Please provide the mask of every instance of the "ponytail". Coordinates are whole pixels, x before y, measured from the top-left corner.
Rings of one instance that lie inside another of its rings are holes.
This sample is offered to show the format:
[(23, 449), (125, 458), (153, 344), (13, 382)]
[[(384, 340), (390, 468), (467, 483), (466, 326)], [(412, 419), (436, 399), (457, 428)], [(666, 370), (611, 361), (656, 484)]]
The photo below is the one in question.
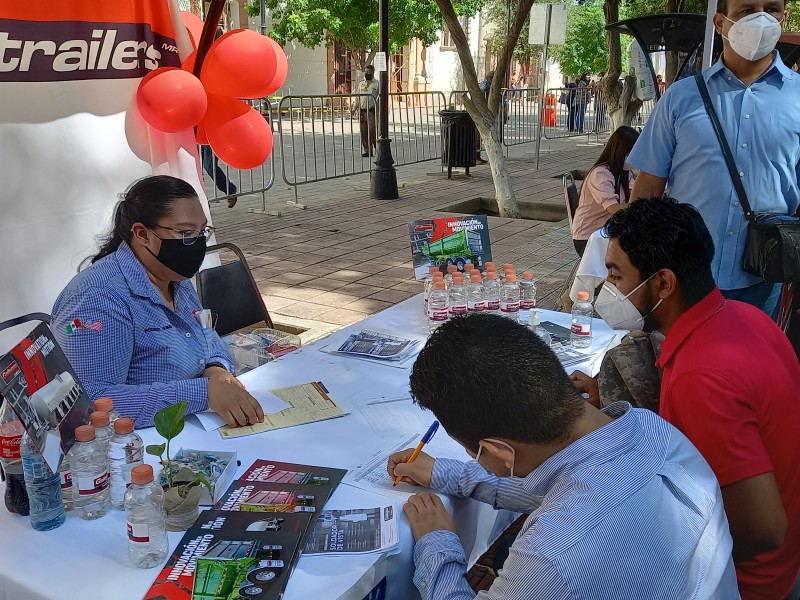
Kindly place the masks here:
[(171, 212), (175, 201), (184, 198), (197, 198), (197, 194), (192, 186), (183, 180), (170, 176), (160, 175), (143, 178), (137, 181), (124, 193), (115, 208), (112, 231), (101, 238), (101, 245), (98, 252), (90, 261), (94, 263), (115, 252), (123, 242), (130, 244), (133, 235), (132, 230), (134, 224), (141, 223), (146, 225), (153, 224)]

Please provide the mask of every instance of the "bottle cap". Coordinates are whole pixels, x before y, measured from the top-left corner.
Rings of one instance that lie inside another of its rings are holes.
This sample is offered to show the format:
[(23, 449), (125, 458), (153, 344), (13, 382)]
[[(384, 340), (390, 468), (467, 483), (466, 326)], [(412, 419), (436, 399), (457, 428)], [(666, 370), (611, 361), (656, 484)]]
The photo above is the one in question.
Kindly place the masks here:
[(442, 280), (443, 282), (444, 275), (440, 272), (438, 272), (433, 275), (433, 281)]
[(154, 480), (154, 475), (152, 466), (148, 464), (134, 466), (131, 472), (131, 480), (133, 484), (142, 485), (146, 485)]
[(118, 418), (114, 423), (114, 429), (115, 433), (120, 434), (128, 434), (133, 432), (134, 428), (134, 423), (133, 419), (129, 418)]
[(114, 406), (111, 398), (106, 397), (102, 397), (94, 401), (94, 410), (99, 411), (111, 412)]
[(458, 273), (454, 273), (453, 276), (453, 282), (455, 283), (459, 283), (463, 284), (464, 282), (464, 277), (462, 274)]
[(96, 436), (95, 428), (91, 425), (83, 425), (75, 428), (75, 437), (76, 441), (81, 442), (88, 442), (94, 440)]
[(455, 265), (448, 265), (447, 268), (448, 273), (454, 273), (458, 271), (458, 267)]
[(513, 264), (509, 263), (505, 263), (502, 265), (504, 270), (511, 269), (513, 269)]
[(438, 280), (434, 282), (434, 289), (441, 290), (445, 289), (445, 284), (443, 280)]
[(516, 276), (513, 272), (510, 272), (506, 273), (506, 281), (511, 283), (515, 283), (517, 281)]
[(579, 291), (577, 294), (577, 299), (580, 301), (584, 301), (584, 302), (589, 300), (590, 296), (588, 291)]
[(488, 262), (486, 262), (484, 266), (485, 266), (486, 269), (495, 269), (496, 267), (494, 262), (490, 261)]
[(530, 271), (526, 271), (522, 273), (522, 278), (528, 280), (532, 280), (533, 278), (533, 273)]
[(94, 411), (90, 416), (90, 422), (93, 427), (107, 427), (110, 422), (109, 414), (105, 411)]
[(481, 282), (481, 274), (477, 271), (472, 271), (470, 277), (471, 281), (474, 282)]
[(490, 280), (496, 280), (497, 278), (497, 273), (494, 271), (488, 271), (486, 275), (486, 278)]
[(464, 270), (466, 271), (470, 271), (474, 269), (475, 267), (475, 265), (471, 263), (466, 263), (464, 266)]

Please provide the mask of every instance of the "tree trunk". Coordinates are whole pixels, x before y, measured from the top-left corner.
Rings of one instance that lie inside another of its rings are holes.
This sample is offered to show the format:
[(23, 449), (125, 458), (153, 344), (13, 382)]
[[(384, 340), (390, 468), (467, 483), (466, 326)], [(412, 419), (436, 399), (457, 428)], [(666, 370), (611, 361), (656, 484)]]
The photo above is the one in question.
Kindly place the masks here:
[(459, 56), (465, 86), (469, 93), (464, 99), (464, 106), (474, 121), (482, 138), (490, 165), (495, 189), (495, 196), (500, 217), (519, 218), (520, 214), (503, 153), (497, 115), (502, 109), (502, 88), (505, 84), (504, 74), (508, 72), (513, 52), (534, 0), (521, 0), (513, 17), (511, 27), (505, 43), (499, 54), (495, 70), (496, 74), (488, 94), (488, 100), (480, 87), (470, 47), (460, 21), (456, 14), (451, 0), (436, 0)]
[(629, 75), (625, 77), (624, 84), (619, 83), (618, 77), (611, 78), (606, 77), (602, 80), (601, 84), (604, 96), (606, 99), (609, 115), (612, 123), (612, 132), (624, 125), (631, 126), (634, 118), (643, 104), (641, 100), (636, 99), (633, 95), (636, 83), (636, 79)]
[(664, 80), (667, 86), (671, 85), (677, 76), (678, 66), (678, 55), (676, 51), (668, 51), (664, 53), (666, 58)]

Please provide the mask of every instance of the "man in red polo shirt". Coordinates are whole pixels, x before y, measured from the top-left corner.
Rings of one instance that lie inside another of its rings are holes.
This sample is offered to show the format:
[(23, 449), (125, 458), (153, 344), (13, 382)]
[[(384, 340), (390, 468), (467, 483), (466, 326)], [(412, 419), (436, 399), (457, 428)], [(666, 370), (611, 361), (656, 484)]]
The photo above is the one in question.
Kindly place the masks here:
[(607, 281), (595, 304), (596, 311), (612, 326), (622, 329), (658, 330), (666, 336), (657, 365), (663, 369), (659, 414), (683, 432), (702, 453), (718, 477), (734, 543), (733, 553), (742, 600), (780, 600), (797, 597), (793, 590), (800, 568), (800, 469), (796, 464), (800, 456), (800, 365), (787, 338), (763, 311), (744, 303), (724, 299), (714, 282), (710, 267), (714, 252), (713, 240), (695, 207), (666, 198), (651, 198), (638, 201), (608, 220)]

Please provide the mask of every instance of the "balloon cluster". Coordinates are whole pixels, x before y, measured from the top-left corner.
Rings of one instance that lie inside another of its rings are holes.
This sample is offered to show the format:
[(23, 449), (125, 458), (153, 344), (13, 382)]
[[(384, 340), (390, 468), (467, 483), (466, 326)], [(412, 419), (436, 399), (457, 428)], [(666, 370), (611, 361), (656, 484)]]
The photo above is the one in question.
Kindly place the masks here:
[[(266, 97), (278, 90), (285, 81), (288, 69), (287, 58), (281, 46), (270, 38), (245, 28), (228, 32), (217, 39), (206, 54), (199, 79), (193, 75), (196, 51), (188, 57), (181, 67), (164, 67), (154, 70), (142, 79), (137, 91), (137, 105), (145, 121), (156, 129), (170, 133), (197, 127), (197, 144), (209, 144), (217, 156), (230, 166), (244, 170), (254, 168), (264, 163), (273, 150), (273, 137), (270, 125), (258, 111), (240, 100)], [(196, 49), (204, 23), (193, 14), (182, 12), (182, 16)]]

